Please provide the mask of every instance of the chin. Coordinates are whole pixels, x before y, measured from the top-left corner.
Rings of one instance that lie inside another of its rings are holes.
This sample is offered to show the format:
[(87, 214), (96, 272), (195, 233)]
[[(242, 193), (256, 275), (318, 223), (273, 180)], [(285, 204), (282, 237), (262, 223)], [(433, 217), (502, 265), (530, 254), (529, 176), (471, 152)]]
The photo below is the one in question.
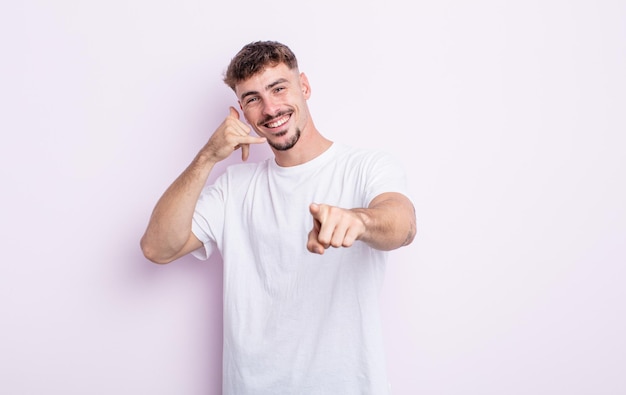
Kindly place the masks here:
[(296, 129), (296, 133), (292, 136), (280, 142), (274, 142), (268, 139), (268, 142), (271, 147), (278, 151), (286, 151), (294, 147), (299, 140), (301, 135), (301, 131), (298, 129)]

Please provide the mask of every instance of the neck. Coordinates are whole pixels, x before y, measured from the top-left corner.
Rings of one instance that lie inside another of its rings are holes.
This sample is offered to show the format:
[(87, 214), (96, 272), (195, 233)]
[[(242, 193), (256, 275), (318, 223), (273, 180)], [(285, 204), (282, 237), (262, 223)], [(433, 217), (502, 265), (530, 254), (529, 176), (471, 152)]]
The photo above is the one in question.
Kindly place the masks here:
[(318, 130), (313, 127), (312, 129), (302, 134), (295, 146), (288, 150), (284, 151), (280, 151), (272, 148), (275, 156), (275, 160), (278, 165), (282, 167), (289, 167), (299, 165), (307, 162), (317, 157), (327, 150), (333, 143), (320, 134)]

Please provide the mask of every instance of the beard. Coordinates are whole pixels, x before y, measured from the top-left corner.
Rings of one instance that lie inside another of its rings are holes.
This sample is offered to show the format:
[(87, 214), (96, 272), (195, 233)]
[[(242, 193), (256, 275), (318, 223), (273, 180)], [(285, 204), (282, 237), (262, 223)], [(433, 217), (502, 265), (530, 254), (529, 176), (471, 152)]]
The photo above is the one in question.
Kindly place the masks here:
[(291, 139), (284, 143), (280, 144), (273, 142), (272, 141), (268, 139), (267, 141), (270, 146), (276, 150), (281, 151), (285, 151), (291, 149), (298, 141), (301, 135), (301, 129), (297, 128), (294, 135)]

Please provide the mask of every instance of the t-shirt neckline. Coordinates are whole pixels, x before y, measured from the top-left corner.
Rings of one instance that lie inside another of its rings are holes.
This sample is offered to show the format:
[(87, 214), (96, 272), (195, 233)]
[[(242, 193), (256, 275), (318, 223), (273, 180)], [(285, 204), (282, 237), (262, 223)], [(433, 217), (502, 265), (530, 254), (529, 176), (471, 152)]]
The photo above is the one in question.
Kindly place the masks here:
[(270, 169), (274, 172), (278, 174), (285, 175), (290, 175), (299, 174), (307, 171), (312, 168), (315, 168), (331, 160), (337, 153), (339, 149), (339, 143), (332, 143), (332, 145), (318, 156), (302, 164), (293, 166), (284, 167), (280, 166), (276, 163), (275, 158), (269, 159), (270, 165)]

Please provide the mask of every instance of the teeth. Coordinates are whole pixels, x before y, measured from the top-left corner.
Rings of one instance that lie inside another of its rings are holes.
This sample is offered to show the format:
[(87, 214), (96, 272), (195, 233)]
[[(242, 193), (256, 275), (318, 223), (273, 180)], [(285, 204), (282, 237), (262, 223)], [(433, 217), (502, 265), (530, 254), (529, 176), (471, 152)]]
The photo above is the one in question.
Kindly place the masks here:
[(271, 128), (275, 128), (280, 126), (287, 122), (289, 117), (285, 117), (271, 123), (268, 123), (267, 126)]

